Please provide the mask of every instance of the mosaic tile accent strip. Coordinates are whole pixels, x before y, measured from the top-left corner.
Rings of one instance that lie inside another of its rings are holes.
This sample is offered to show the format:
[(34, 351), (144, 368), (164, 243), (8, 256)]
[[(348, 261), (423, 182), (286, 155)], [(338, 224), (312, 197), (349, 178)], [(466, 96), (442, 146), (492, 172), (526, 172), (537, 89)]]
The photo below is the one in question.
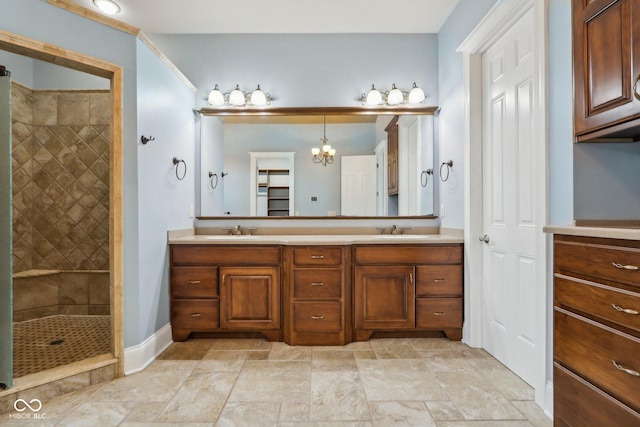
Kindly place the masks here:
[(55, 315), (27, 321), (14, 323), (14, 377), (19, 377), (79, 361), (92, 357), (110, 352), (110, 316), (94, 316)]

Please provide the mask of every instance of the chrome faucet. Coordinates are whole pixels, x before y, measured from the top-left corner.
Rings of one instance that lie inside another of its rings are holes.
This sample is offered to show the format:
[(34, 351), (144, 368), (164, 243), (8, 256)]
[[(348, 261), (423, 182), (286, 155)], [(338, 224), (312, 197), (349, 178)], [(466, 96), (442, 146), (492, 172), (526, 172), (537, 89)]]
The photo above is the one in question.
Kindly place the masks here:
[(390, 234), (402, 234), (402, 228), (399, 228), (396, 224), (392, 225), (392, 226)]
[(237, 225), (233, 227), (232, 232), (233, 235), (242, 235), (242, 227), (239, 225)]

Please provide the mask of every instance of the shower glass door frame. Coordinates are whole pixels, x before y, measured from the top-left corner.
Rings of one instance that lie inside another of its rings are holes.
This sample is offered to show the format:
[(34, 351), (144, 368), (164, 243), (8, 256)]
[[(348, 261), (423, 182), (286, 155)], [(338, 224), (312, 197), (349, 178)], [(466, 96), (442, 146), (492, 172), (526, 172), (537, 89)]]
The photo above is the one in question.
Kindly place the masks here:
[(13, 386), (13, 330), (12, 323), (13, 319), (12, 282), (12, 191), (11, 162), (12, 157), (11, 140), (11, 89), (10, 74), (2, 72), (0, 76), (0, 302), (0, 383), (9, 388)]

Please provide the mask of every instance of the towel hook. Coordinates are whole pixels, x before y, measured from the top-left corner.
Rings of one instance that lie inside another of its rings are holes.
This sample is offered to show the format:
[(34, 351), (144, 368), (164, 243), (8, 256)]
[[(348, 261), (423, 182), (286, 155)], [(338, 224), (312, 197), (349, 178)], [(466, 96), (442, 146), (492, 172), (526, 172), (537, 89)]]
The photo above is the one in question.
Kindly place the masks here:
[[(443, 182), (445, 182), (449, 179), (450, 171), (453, 165), (453, 160), (448, 160), (450, 161), (444, 162), (442, 163), (440, 167), (440, 177)], [(443, 177), (443, 167), (447, 165), (446, 172), (446, 177)]]
[(421, 181), (421, 185), (423, 188), (427, 186), (428, 184), (428, 179), (429, 175), (432, 175), (434, 171), (432, 170), (434, 169), (430, 168), (421, 172), (421, 178), (420, 176)]
[[(210, 179), (210, 185), (212, 189), (216, 189), (218, 184), (218, 175), (217, 173), (209, 172), (208, 175)], [(215, 185), (214, 182), (214, 177), (215, 179)]]
[(147, 137), (143, 135), (142, 135), (140, 139), (141, 143), (144, 145), (151, 141), (154, 141), (155, 139), (155, 137), (151, 136)]
[[(187, 171), (187, 165), (185, 161), (181, 159), (174, 157), (173, 160), (173, 164), (176, 165), (176, 171), (175, 169), (176, 177), (178, 180), (182, 180), (185, 178)], [(184, 164), (184, 172), (181, 178), (178, 171), (179, 170), (179, 166), (180, 162)]]

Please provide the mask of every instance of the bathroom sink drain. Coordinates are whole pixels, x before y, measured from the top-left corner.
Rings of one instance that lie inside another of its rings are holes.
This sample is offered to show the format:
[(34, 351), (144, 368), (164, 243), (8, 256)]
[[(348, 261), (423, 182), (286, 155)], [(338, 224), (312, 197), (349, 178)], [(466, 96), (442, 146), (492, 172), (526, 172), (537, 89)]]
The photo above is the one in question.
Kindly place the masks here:
[(64, 341), (64, 339), (58, 339), (50, 342), (49, 343), (50, 346), (54, 346), (62, 344)]

